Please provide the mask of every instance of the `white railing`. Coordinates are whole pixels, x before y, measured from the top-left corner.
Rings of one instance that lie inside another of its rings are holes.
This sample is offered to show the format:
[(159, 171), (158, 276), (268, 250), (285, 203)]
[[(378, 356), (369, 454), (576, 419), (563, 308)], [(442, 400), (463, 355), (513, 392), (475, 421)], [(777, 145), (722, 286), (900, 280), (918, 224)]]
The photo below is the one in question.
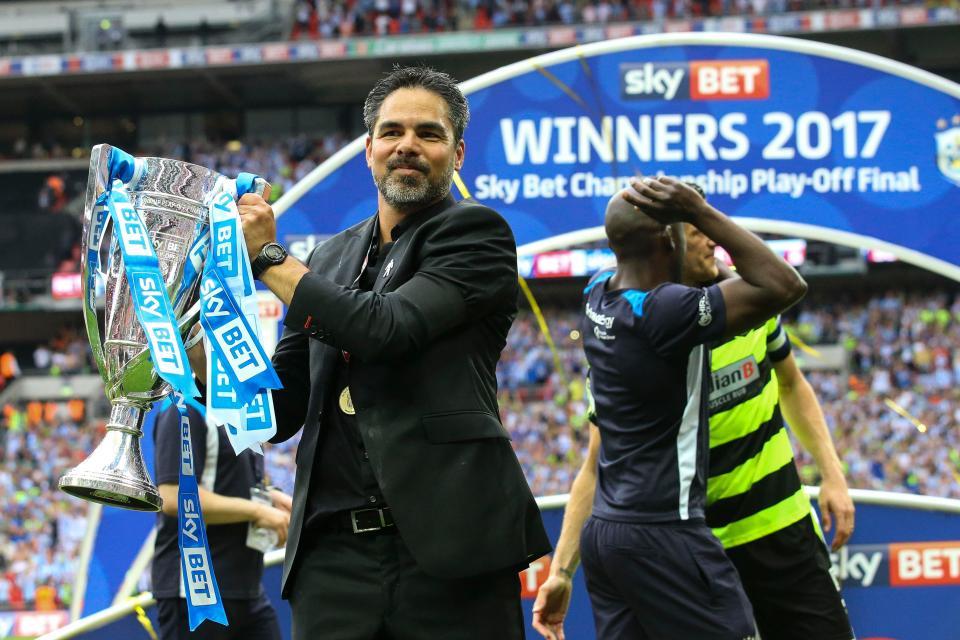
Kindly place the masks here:
[[(115, 605), (69, 624), (58, 630), (40, 637), (36, 640), (65, 640), (102, 627), (130, 615), (139, 607), (148, 608), (157, 603), (150, 592), (144, 592), (120, 604)], [(852, 489), (849, 494), (855, 503), (960, 514), (960, 500), (881, 491), (875, 491)], [(539, 497), (536, 504), (543, 510), (554, 510), (563, 508), (567, 503), (569, 494)], [(264, 560), (265, 567), (275, 566), (282, 563), (285, 549), (277, 549), (266, 554)], [(815, 498), (819, 495), (819, 487), (804, 487), (808, 496)]]

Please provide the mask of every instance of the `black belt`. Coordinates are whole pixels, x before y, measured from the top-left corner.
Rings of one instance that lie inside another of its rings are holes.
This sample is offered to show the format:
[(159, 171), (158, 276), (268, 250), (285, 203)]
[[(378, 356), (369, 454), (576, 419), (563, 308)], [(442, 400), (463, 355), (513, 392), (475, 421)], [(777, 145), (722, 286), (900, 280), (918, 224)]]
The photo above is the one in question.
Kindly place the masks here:
[(392, 532), (396, 530), (390, 507), (370, 508), (338, 512), (326, 518), (319, 524), (318, 529), (328, 531), (349, 532), (357, 534), (380, 532)]

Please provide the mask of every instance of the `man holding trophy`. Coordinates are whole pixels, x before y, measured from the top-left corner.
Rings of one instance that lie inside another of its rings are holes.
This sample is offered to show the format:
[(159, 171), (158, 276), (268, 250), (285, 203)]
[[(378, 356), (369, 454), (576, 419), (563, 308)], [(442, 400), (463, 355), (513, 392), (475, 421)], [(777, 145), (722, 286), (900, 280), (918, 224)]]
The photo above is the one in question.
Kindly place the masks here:
[[(177, 513), (181, 576), (191, 631), (205, 619), (227, 623), (207, 544), (188, 407), (198, 394), (189, 365), (206, 370), (206, 418), (224, 429), (235, 452), (258, 451), (260, 441), (285, 441), (303, 427), (283, 575), (283, 593), (293, 604), (293, 638), (523, 638), (518, 572), (551, 549), (540, 514), (498, 415), (495, 367), (517, 309), (517, 260), (513, 232), (498, 213), (471, 201), (454, 201), (450, 182), (464, 160), (463, 133), (470, 115), (465, 97), (450, 76), (424, 67), (398, 68), (378, 82), (365, 100), (366, 158), (378, 191), (378, 210), (370, 218), (324, 242), (303, 266), (277, 244), (273, 211), (262, 198), (265, 182), (243, 173), (235, 182), (197, 165), (160, 158), (135, 158), (106, 144), (93, 148), (83, 239), (84, 312), (90, 340), (112, 407), (105, 438), (87, 460), (60, 479), (61, 489), (86, 500), (156, 512), (163, 501), (146, 473), (139, 445), (143, 417), (153, 403), (172, 392), (179, 417), (179, 491), (170, 514)], [(283, 334), (271, 364), (259, 343), (254, 278), (258, 278), (289, 307)], [(103, 275), (107, 291), (100, 336), (95, 293), (98, 273)], [(183, 343), (198, 316), (204, 331)]]
[(452, 176), (464, 160), (463, 132), (469, 116), (466, 100), (451, 77), (425, 67), (398, 68), (378, 82), (365, 100), (366, 158), (378, 190), (378, 211), (370, 218), (324, 242), (303, 266), (275, 243), (274, 213), (262, 198), (249, 193), (238, 201), (245, 238), (256, 274), (289, 308), (273, 362), (284, 389), (272, 391), (277, 415), (277, 442), (287, 439), (303, 426), (284, 572), (283, 594), (292, 601), (294, 638), (500, 638), (524, 637), (517, 572), (550, 549), (540, 514), (498, 415), (495, 367), (516, 311), (518, 289), (515, 243), (509, 226), (496, 212), (470, 201), (456, 202), (450, 194)]

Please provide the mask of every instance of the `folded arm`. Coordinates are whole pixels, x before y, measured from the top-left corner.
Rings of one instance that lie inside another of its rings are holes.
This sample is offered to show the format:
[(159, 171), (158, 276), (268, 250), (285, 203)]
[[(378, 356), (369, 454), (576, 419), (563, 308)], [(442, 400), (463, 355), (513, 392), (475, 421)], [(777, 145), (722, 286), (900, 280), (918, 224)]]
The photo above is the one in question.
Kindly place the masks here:
[(366, 360), (397, 358), (417, 351), (434, 339), (470, 319), (483, 314), (516, 292), (516, 252), (512, 232), (504, 220), (489, 209), (475, 206), (465, 208), (448, 217), (426, 240), (420, 250), (422, 257), (416, 273), (395, 291), (384, 293), (361, 291), (336, 284), (318, 274), (308, 272), (299, 280), (284, 322), (291, 331), (308, 335)]

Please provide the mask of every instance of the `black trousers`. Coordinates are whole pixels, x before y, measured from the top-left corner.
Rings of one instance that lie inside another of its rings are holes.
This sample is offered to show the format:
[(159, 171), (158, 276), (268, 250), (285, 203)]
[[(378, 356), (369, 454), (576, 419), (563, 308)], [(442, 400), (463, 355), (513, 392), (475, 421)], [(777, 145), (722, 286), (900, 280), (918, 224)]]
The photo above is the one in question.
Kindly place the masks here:
[(427, 575), (418, 568), (399, 533), (392, 529), (383, 532), (356, 534), (349, 532), (304, 533), (290, 592), (293, 640), (474, 640), (481, 639), (511, 640), (524, 638), (524, 622), (520, 602), (520, 583), (517, 571), (510, 569), (465, 579), (447, 580)]
[(189, 623), (186, 600), (182, 598), (158, 598), (157, 603), (159, 634), (159, 640), (281, 640), (281, 633), (273, 606), (265, 594), (256, 599), (224, 599), (223, 603), (229, 626), (225, 627), (212, 621), (204, 621), (192, 634), (189, 630)]
[(792, 525), (754, 541), (728, 549), (726, 553), (737, 569), (746, 592), (753, 606), (755, 617), (763, 640), (849, 640), (855, 638), (842, 597), (830, 572), (830, 556), (824, 542), (814, 527), (811, 517), (805, 517)]
[[(651, 524), (621, 523), (590, 517), (581, 533), (581, 555), (586, 585), (593, 609), (597, 640), (757, 640), (751, 609), (734, 568), (723, 552), (723, 548), (702, 520)], [(811, 636), (808, 640), (822, 640)]]

